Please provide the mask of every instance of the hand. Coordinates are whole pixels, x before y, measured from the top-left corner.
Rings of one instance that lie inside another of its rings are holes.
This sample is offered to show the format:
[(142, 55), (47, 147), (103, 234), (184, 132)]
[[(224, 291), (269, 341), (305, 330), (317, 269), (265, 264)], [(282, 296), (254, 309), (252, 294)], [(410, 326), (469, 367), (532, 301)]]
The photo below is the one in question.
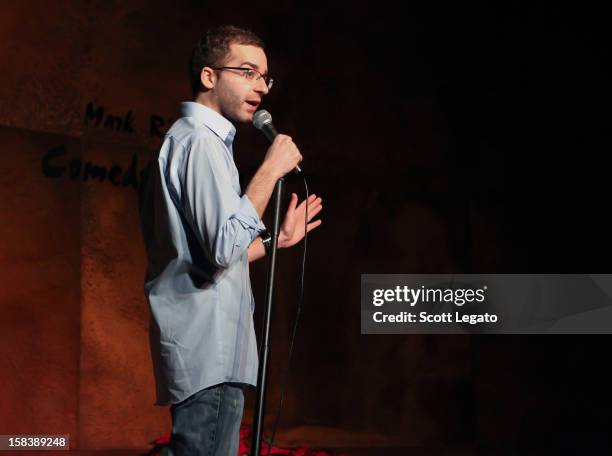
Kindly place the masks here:
[(322, 199), (314, 194), (310, 195), (307, 202), (304, 200), (297, 206), (298, 198), (296, 194), (292, 193), (290, 202), (282, 225), (279, 233), (278, 244), (278, 248), (285, 248), (293, 246), (301, 240), (305, 234), (305, 226), (306, 204), (308, 205), (308, 222), (306, 233), (317, 227), (323, 222), (320, 219), (310, 223), (310, 220), (322, 210)]
[(302, 156), (291, 137), (283, 134), (278, 134), (269, 148), (264, 159), (264, 162), (278, 179), (279, 178), (292, 171), (302, 160)]

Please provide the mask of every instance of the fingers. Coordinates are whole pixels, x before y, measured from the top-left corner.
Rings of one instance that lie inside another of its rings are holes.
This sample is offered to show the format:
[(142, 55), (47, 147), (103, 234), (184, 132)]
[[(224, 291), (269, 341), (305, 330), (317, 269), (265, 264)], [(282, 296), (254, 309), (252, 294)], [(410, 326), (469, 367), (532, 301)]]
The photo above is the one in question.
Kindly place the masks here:
[(298, 199), (297, 194), (293, 193), (292, 192), (291, 197), (288, 207), (288, 211), (294, 211), (297, 205), (297, 203)]
[(322, 209), (322, 205), (319, 205), (315, 207), (309, 207), (308, 212), (308, 221), (309, 221), (319, 213)]
[[(315, 195), (317, 194), (310, 194), (307, 200), (303, 200), (296, 209), (300, 215), (297, 217), (302, 217), (302, 213), (307, 210), (307, 214), (308, 216), (307, 220), (308, 222), (319, 213), (322, 209), (322, 198)], [(308, 206), (306, 209), (305, 203), (308, 202)], [(292, 197), (296, 194), (292, 194)]]
[(316, 197), (316, 195), (312, 195), (315, 196), (311, 201), (309, 197), (308, 212), (308, 222), (322, 210), (322, 200), (320, 197)]
[[(321, 204), (322, 200), (322, 198), (321, 197), (317, 197), (316, 194), (311, 194), (307, 199), (309, 207), (309, 208), (314, 206), (313, 205)], [(301, 207), (306, 201), (306, 200), (303, 200), (300, 204)]]
[(296, 145), (290, 136), (280, 134), (277, 135), (272, 144), (268, 149), (264, 160), (270, 167), (270, 169), (281, 176), (294, 169), (297, 164), (302, 161), (303, 158)]
[(283, 136), (280, 141), (284, 143), (290, 158), (296, 161), (295, 162), (294, 167), (304, 159), (300, 152), (297, 146), (294, 142), (290, 136), (282, 135), (277, 136)]
[(313, 221), (315, 222), (308, 223), (306, 232), (309, 232), (322, 224), (322, 220), (318, 219), (320, 220)]
[(323, 205), (322, 204), (322, 199), (319, 197), (308, 202), (309, 209), (310, 208), (312, 208)]

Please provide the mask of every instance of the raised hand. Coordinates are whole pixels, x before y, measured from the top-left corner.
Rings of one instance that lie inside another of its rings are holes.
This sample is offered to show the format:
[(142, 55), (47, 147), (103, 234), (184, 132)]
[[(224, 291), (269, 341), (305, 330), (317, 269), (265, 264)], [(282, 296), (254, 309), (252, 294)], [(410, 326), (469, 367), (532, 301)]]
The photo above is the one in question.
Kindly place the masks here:
[(322, 209), (322, 199), (314, 194), (310, 195), (307, 201), (305, 199), (297, 206), (298, 199), (297, 195), (292, 193), (287, 211), (279, 233), (278, 248), (285, 248), (290, 247), (301, 241), (305, 234), (305, 224), (306, 206), (308, 209), (308, 216), (306, 233), (317, 227), (323, 222), (320, 219), (310, 222)]

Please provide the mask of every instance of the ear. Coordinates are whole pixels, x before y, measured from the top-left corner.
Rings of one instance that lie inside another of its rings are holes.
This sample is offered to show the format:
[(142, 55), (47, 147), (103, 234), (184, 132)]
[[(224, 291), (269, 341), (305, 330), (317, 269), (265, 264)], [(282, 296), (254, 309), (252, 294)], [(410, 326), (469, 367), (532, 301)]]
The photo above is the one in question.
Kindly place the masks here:
[(209, 67), (204, 67), (201, 72), (200, 79), (201, 83), (204, 88), (209, 90), (215, 87), (216, 81), (216, 75), (213, 69)]

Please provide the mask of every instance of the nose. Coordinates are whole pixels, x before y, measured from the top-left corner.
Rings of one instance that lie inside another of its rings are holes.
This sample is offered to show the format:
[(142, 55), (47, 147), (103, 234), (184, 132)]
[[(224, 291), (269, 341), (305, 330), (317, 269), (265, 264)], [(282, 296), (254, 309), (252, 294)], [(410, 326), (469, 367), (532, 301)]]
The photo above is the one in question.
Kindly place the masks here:
[(254, 88), (256, 92), (263, 94), (261, 95), (266, 95), (269, 91), (268, 85), (267, 84), (263, 77), (257, 80)]

